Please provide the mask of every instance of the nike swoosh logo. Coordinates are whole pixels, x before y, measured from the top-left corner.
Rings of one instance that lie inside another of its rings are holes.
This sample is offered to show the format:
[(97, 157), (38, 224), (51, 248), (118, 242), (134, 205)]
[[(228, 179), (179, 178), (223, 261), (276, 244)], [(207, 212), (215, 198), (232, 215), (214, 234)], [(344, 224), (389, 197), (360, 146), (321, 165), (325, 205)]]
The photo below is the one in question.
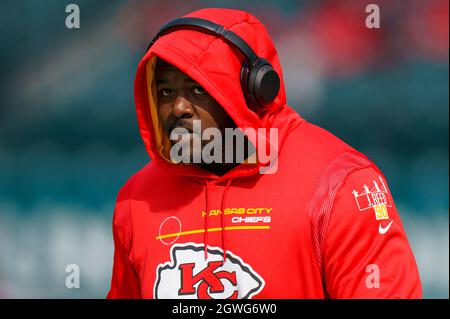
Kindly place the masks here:
[(393, 222), (393, 219), (387, 226), (383, 228), (380, 222), (379, 227), (379, 232), (380, 234), (384, 234), (388, 231), (391, 226)]

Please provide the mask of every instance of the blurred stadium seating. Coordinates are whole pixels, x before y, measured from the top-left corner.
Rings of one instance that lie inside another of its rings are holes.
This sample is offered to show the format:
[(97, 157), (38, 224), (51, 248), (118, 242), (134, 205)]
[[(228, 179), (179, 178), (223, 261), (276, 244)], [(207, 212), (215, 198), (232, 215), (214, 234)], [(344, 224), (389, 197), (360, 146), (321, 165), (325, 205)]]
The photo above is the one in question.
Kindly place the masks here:
[[(65, 29), (65, 1), (18, 0), (0, 3), (0, 209), (0, 298), (104, 298), (109, 286), (113, 252), (111, 222), (115, 196), (126, 179), (149, 160), (137, 129), (133, 97), (133, 83), (136, 67), (151, 37), (164, 22), (199, 8), (209, 6), (238, 8), (250, 11), (265, 23), (276, 44), (283, 66), (289, 104), (308, 120), (326, 128), (370, 157), (384, 171), (397, 204), (419, 266), (426, 298), (449, 298), (449, 235), (448, 231), (449, 187), (448, 154), (449, 70), (449, 0), (373, 1), (381, 7), (381, 29), (364, 28), (366, 1), (297, 1), (293, 0), (261, 1), (214, 0), (192, 1), (177, 0), (137, 1), (72, 1), (81, 7), (81, 29)], [(67, 289), (64, 285), (66, 264), (77, 263), (81, 271), (81, 289)]]

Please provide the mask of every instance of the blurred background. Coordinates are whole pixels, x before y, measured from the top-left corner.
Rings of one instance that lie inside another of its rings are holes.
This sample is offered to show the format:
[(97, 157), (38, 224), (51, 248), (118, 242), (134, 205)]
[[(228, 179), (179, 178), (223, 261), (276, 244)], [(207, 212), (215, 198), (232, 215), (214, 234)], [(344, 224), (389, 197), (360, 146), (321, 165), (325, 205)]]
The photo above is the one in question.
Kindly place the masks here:
[[(425, 298), (449, 298), (449, 175), (448, 140), (449, 82), (449, 0), (367, 0), (317, 1), (282, 0), (270, 1), (205, 0), (105, 1), (18, 0), (0, 3), (0, 298), (104, 298), (109, 288), (113, 253), (111, 224), (115, 197), (126, 179), (149, 161), (138, 131), (133, 98), (133, 82), (137, 65), (153, 35), (164, 22), (203, 7), (226, 7), (248, 10), (262, 20), (274, 40), (283, 66), (289, 104), (308, 120), (327, 129), (371, 158), (386, 175), (419, 266)], [(371, 3), (379, 4), (381, 11), (381, 29), (365, 28), (365, 7)], [(81, 11), (81, 28), (69, 30), (65, 27), (66, 5), (76, 3)], [(67, 289), (65, 284), (67, 264), (79, 264), (81, 274), (80, 289)]]

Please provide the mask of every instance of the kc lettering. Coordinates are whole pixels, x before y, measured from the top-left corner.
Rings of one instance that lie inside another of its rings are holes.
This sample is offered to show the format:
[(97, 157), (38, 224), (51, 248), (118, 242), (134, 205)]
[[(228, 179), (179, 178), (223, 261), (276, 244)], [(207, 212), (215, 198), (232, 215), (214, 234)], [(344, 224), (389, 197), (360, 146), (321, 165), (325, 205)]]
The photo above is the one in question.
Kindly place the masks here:
[[(236, 272), (216, 271), (219, 267), (223, 266), (223, 261), (215, 261), (213, 262), (209, 262), (207, 267), (194, 276), (193, 271), (196, 263), (191, 263), (180, 265), (179, 268), (181, 271), (181, 283), (182, 287), (179, 291), (179, 295), (191, 295), (196, 293), (200, 299), (211, 299), (211, 295), (208, 293), (208, 289), (212, 293), (222, 293), (225, 291), (225, 287), (222, 283), (221, 279), (227, 279), (233, 286), (237, 286), (236, 276)], [(227, 299), (237, 299), (238, 293), (236, 291)], [(197, 290), (193, 286), (199, 283)]]
[(154, 286), (154, 297), (157, 299), (170, 299), (174, 298), (183, 299), (247, 299), (251, 298), (260, 292), (264, 287), (265, 283), (263, 279), (251, 266), (247, 264), (238, 256), (227, 250), (226, 262), (223, 259), (223, 250), (217, 247), (208, 247), (208, 260), (204, 259), (204, 246), (200, 244), (190, 243), (184, 244), (176, 244), (171, 247), (171, 260), (157, 267), (157, 276)]

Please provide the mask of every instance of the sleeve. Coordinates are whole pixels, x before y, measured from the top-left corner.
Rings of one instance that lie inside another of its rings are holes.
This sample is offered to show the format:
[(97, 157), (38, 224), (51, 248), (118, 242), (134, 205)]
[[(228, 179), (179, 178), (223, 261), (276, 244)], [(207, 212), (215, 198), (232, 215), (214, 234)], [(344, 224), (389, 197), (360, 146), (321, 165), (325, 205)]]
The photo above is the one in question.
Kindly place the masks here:
[(324, 239), (322, 253), (323, 263), (322, 268), (325, 277), (326, 293), (332, 298), (422, 298), (422, 289), (417, 266), (406, 235), (386, 181), (384, 177), (375, 166), (356, 170), (348, 175), (335, 195)]
[(114, 212), (113, 223), (113, 234), (115, 250), (114, 251), (114, 258), (111, 285), (110, 289), (107, 295), (107, 299), (118, 298), (125, 298), (130, 299), (141, 298), (140, 285), (139, 278), (133, 266), (130, 256), (132, 238), (131, 213), (129, 200), (120, 198), (121, 194), (119, 192), (119, 195)]

